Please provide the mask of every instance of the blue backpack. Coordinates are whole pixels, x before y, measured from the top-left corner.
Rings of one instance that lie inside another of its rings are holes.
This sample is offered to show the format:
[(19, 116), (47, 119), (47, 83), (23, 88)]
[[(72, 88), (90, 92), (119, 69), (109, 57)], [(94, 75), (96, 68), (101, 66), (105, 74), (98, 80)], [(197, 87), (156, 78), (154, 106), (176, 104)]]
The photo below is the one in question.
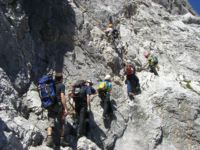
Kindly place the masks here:
[(56, 93), (56, 88), (55, 83), (52, 77), (47, 75), (45, 75), (41, 77), (38, 82), (38, 87), (39, 95), (41, 99), (42, 107), (47, 108), (48, 108), (54, 104), (55, 104), (56, 100), (57, 102)]

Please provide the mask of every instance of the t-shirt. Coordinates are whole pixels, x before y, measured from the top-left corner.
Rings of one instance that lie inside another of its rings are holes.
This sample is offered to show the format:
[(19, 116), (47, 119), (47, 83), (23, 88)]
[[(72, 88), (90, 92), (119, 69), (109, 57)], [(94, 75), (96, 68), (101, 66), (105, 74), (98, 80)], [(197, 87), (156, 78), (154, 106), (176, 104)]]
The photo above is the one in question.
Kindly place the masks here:
[(91, 95), (96, 93), (96, 90), (91, 86), (87, 86), (87, 94)]
[(64, 93), (65, 95), (65, 85), (62, 83), (57, 83), (56, 86), (56, 94), (58, 101), (61, 101), (61, 93)]

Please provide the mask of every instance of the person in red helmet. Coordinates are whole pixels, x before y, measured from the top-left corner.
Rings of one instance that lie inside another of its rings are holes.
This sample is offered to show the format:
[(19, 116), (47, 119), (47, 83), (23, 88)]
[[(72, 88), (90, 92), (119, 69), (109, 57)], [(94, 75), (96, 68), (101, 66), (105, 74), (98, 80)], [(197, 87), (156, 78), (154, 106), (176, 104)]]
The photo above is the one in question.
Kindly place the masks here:
[(127, 90), (128, 96), (131, 98), (129, 99), (134, 99), (134, 95), (140, 92), (140, 86), (138, 77), (136, 75), (136, 69), (134, 65), (132, 64), (130, 60), (127, 60), (127, 62), (122, 64), (124, 68), (123, 72), (126, 77), (126, 81), (125, 82), (127, 85)]

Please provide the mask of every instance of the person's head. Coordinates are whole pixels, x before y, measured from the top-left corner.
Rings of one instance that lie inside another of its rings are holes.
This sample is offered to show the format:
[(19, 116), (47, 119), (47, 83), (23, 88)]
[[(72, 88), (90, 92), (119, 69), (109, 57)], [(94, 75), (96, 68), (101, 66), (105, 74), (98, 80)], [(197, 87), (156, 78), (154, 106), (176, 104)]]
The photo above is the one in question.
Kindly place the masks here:
[(109, 81), (111, 81), (111, 76), (108, 74), (107, 74), (104, 79), (104, 80)]
[(62, 73), (58, 72), (56, 72), (55, 77), (56, 82), (62, 82), (63, 81), (63, 77)]
[(86, 83), (91, 86), (93, 85), (92, 81), (90, 80), (86, 80)]
[(132, 62), (129, 60), (127, 60), (126, 63), (129, 64)]
[(145, 51), (144, 53), (144, 57), (147, 58), (149, 57), (150, 53), (151, 52)]
[(110, 28), (114, 27), (113, 26), (112, 23), (109, 23), (108, 26)]

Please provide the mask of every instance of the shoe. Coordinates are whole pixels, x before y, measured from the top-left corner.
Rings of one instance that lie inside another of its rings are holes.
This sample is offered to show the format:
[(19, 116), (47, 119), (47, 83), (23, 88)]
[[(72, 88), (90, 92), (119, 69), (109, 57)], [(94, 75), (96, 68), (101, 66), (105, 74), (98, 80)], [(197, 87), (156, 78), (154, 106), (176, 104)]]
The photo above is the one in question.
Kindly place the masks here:
[(46, 142), (46, 146), (47, 146), (51, 148), (54, 146), (53, 139), (53, 137), (51, 136), (47, 136)]
[(62, 147), (66, 147), (69, 146), (69, 143), (65, 141), (64, 137), (61, 137), (60, 140), (60, 144)]
[(133, 100), (135, 95), (135, 94), (131, 92), (130, 91), (128, 95), (131, 100)]

